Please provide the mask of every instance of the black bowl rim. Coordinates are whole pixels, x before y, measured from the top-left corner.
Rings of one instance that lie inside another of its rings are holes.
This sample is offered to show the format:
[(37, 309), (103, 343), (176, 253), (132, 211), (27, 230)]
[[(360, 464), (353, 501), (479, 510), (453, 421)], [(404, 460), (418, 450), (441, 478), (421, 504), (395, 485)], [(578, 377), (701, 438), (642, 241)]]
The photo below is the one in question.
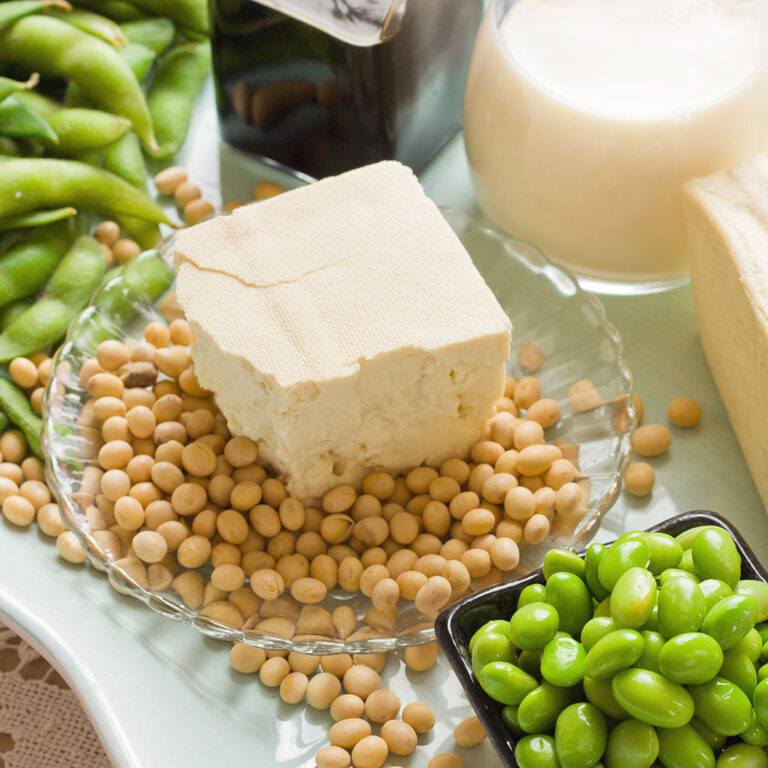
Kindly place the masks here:
[[(520, 768), (514, 757), (515, 740), (497, 725), (496, 704), (489, 699), (474, 678), (466, 647), (468, 640), (462, 641), (459, 621), (463, 614), (488, 602), (492, 598), (509, 591), (520, 591), (531, 583), (544, 583), (543, 573), (541, 568), (522, 578), (494, 586), (469, 596), (453, 604), (439, 615), (435, 623), (435, 628), (437, 639), (466, 693), (472, 707), (506, 768)], [(722, 528), (731, 535), (742, 558), (742, 572), (751, 570), (754, 578), (768, 582), (768, 572), (760, 563), (740, 532), (727, 520), (716, 512), (705, 510), (694, 510), (670, 518), (645, 530), (647, 532), (658, 532), (676, 535), (694, 527), (712, 525)], [(583, 557), (586, 550), (578, 553)]]

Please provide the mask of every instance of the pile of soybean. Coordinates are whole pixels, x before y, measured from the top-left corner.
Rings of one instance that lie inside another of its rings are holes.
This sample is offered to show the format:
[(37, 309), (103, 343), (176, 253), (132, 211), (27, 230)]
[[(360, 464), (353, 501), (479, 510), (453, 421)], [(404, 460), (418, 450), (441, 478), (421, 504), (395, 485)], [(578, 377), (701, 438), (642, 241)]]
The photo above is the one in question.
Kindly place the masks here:
[(768, 617), (768, 583), (741, 578), (741, 558), (730, 534), (717, 526), (690, 528), (676, 538), (662, 533), (628, 532), (610, 546), (591, 544), (584, 558), (566, 550), (550, 550), (543, 565), (545, 584), (533, 583), (520, 592), (517, 609), (510, 620), (489, 621), (474, 634), (469, 645), (474, 672), (484, 692), (503, 705), (502, 720), (516, 740), (515, 757), (520, 768), (652, 768), (766, 768), (768, 764)]
[[(0, 3), (0, 305), (0, 409), (11, 422), (33, 435), (32, 448), (39, 457), (39, 419), (23, 401), (23, 392), (7, 379), (4, 364), (18, 357), (50, 354), (62, 339), (72, 318), (88, 304), (96, 290), (123, 269), (142, 249), (154, 247), (161, 238), (160, 225), (170, 223), (161, 207), (150, 197), (148, 179), (179, 152), (188, 131), (195, 101), (211, 67), (206, 0), (79, 0), (77, 7), (64, 0), (12, 0)], [(98, 234), (102, 221), (123, 235), (112, 250)]]

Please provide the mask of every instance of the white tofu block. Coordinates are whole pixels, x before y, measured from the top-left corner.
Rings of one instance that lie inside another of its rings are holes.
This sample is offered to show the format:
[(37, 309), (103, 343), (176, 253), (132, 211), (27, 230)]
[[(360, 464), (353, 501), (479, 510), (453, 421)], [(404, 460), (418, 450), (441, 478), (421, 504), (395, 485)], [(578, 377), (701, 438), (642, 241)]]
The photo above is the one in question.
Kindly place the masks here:
[(688, 182), (684, 188), (693, 292), (702, 342), (713, 376), (764, 506), (768, 509), (768, 355), (768, 156), (761, 155), (741, 166)]
[(339, 482), (357, 485), (371, 467), (397, 471), (466, 454), (502, 393), (510, 340), (510, 322), (459, 241), (409, 169), (395, 162), (384, 162), (330, 178), (181, 231), (176, 239), (177, 296), (197, 336), (192, 352), (199, 381), (213, 392), (233, 431), (259, 441), (260, 456), (284, 476), (291, 493), (314, 501)]

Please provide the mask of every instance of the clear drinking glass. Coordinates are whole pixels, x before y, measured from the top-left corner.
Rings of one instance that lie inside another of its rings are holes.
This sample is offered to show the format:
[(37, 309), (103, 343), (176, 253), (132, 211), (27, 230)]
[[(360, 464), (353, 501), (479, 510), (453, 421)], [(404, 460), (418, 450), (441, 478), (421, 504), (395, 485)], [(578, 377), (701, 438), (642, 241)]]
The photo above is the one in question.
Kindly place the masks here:
[(768, 150), (766, 69), (765, 0), (492, 0), (475, 42), (465, 91), (464, 128), (467, 153), (479, 202), (486, 215), (516, 236), (533, 242), (551, 258), (570, 266), (590, 288), (608, 292), (631, 293), (658, 290), (688, 279), (681, 186), (686, 180), (726, 168)]

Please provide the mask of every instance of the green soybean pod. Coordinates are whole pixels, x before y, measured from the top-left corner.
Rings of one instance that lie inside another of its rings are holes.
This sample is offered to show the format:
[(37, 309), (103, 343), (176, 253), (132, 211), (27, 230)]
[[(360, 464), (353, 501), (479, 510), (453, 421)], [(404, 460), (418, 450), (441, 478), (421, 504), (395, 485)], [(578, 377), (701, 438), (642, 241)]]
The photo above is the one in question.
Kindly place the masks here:
[(757, 684), (757, 673), (753, 663), (750, 660), (745, 653), (731, 648), (724, 653), (724, 659), (721, 667), (718, 673), (720, 677), (730, 681), (737, 686), (751, 699), (754, 690)]
[(666, 768), (715, 768), (715, 756), (713, 750), (695, 728), (690, 725), (684, 725), (673, 729), (659, 728), (658, 734), (660, 749), (660, 759)]
[(553, 639), (558, 630), (560, 620), (557, 611), (551, 604), (543, 602), (535, 602), (519, 608), (510, 619), (509, 638), (516, 647), (522, 650), (535, 650), (543, 647)]
[(757, 630), (753, 628), (739, 641), (733, 646), (731, 650), (737, 650), (745, 653), (753, 664), (758, 664), (762, 648), (762, 640)]
[(537, 680), (515, 665), (505, 662), (492, 662), (483, 667), (478, 676), (478, 682), (486, 693), (495, 700), (503, 704), (518, 706), (527, 694), (538, 686)]
[(503, 723), (514, 736), (518, 738), (524, 736), (525, 732), (520, 728), (518, 720), (518, 707), (513, 705), (507, 705), (502, 708), (501, 716)]
[(695, 538), (691, 547), (693, 562), (697, 572), (701, 578), (714, 578), (722, 580), (732, 588), (736, 587), (741, 575), (741, 559), (734, 542), (730, 535), (724, 530), (717, 528), (710, 528), (699, 533)]
[(157, 57), (154, 51), (138, 43), (130, 42), (118, 51), (122, 60), (126, 63), (133, 73), (139, 83), (144, 83), (155, 62)]
[(583, 685), (585, 696), (588, 701), (599, 709), (607, 716), (615, 720), (620, 721), (629, 717), (629, 715), (618, 702), (613, 694), (611, 680), (597, 680), (586, 676), (583, 681)]
[(699, 586), (705, 598), (706, 607), (707, 611), (722, 598), (729, 596), (732, 592), (731, 588), (723, 581), (716, 579), (705, 579), (700, 582)]
[(40, 77), (34, 74), (26, 81), (19, 81), (9, 78), (0, 76), (0, 102), (12, 94), (24, 93), (37, 86)]
[(68, 3), (61, 0), (11, 0), (7, 2), (0, 3), (0, 26), (4, 26), (24, 17), (33, 14), (46, 10), (50, 11), (56, 8), (66, 9), (71, 8)]
[(517, 658), (514, 647), (507, 636), (499, 633), (486, 632), (476, 640), (471, 655), (471, 659), (473, 670), (476, 676), (485, 665), (494, 661), (502, 661), (516, 664)]
[(600, 582), (598, 576), (599, 565), (609, 548), (599, 543), (592, 543), (587, 549), (585, 556), (585, 578), (588, 586), (594, 597), (599, 601), (603, 600), (609, 596), (609, 592)]
[(644, 642), (643, 651), (641, 655), (635, 663), (635, 666), (655, 672), (660, 673), (659, 657), (662, 649), (666, 641), (659, 632), (651, 630), (645, 630), (641, 632)]
[(76, 240), (55, 271), (41, 298), (29, 309), (15, 320), (0, 336), (0, 361), (8, 361), (16, 357), (32, 354), (48, 347), (62, 337), (74, 315), (87, 304), (98, 285), (105, 270), (103, 254), (98, 243), (90, 236), (82, 236)]
[(702, 624), (701, 631), (714, 637), (724, 650), (729, 649), (746, 636), (755, 625), (758, 612), (758, 607), (754, 598), (749, 595), (741, 595), (733, 594), (721, 600), (708, 611)]
[(768, 729), (768, 678), (759, 681), (753, 692), (752, 701), (755, 714), (759, 722), (764, 728)]
[(181, 26), (202, 34), (209, 34), (207, 5), (205, 0), (132, 0), (134, 5), (152, 15), (159, 15), (168, 17)]
[(768, 757), (763, 749), (747, 744), (735, 744), (728, 747), (718, 756), (716, 768), (768, 768)]
[(712, 749), (716, 753), (722, 749), (727, 741), (727, 737), (714, 731), (706, 724), (695, 716), (690, 720), (690, 725), (703, 737), (705, 741)]
[(4, 330), (11, 324), (32, 305), (31, 299), (21, 299), (7, 305), (0, 309), (0, 332)]
[(553, 574), (560, 571), (566, 571), (574, 574), (585, 581), (585, 561), (577, 554), (569, 550), (560, 548), (554, 548), (546, 552), (543, 563), (542, 568), (545, 579), (547, 579)]
[(176, 30), (174, 24), (170, 19), (162, 17), (155, 17), (126, 22), (121, 25), (121, 29), (126, 38), (131, 42), (140, 44), (152, 51), (158, 56), (163, 54), (173, 42)]
[(148, 97), (149, 112), (156, 127), (160, 151), (157, 156), (161, 159), (168, 159), (176, 155), (181, 148), (188, 131), (194, 106), (199, 92), (210, 71), (211, 59), (210, 47), (208, 42), (178, 46), (172, 50), (159, 62)]
[(542, 602), (546, 600), (546, 589), (545, 584), (535, 583), (527, 586), (520, 592), (518, 599), (517, 608), (518, 610), (526, 605), (536, 602)]
[(138, 137), (132, 132), (128, 132), (107, 148), (103, 156), (103, 168), (127, 181), (132, 185), (142, 190), (146, 190), (147, 170)]
[(574, 574), (566, 572), (554, 573), (546, 582), (546, 601), (556, 609), (559, 617), (559, 628), (573, 636), (578, 636), (584, 625), (593, 615), (592, 597), (584, 581)]
[(77, 209), (70, 207), (61, 208), (38, 211), (32, 213), (0, 218), (0, 232), (12, 230), (35, 228), (63, 220), (71, 218), (77, 214)]
[(681, 577), (667, 580), (662, 586), (658, 596), (658, 612), (659, 630), (665, 637), (670, 638), (676, 635), (691, 632), (697, 632), (701, 627), (706, 614), (706, 603), (700, 588), (694, 580), (688, 577)]
[(612, 618), (617, 627), (638, 628), (642, 627), (649, 619), (656, 603), (657, 593), (657, 586), (653, 574), (645, 568), (633, 567), (623, 573), (615, 584), (610, 603)]
[(688, 686), (688, 690), (694, 702), (696, 716), (715, 731), (726, 736), (736, 736), (746, 730), (752, 722), (753, 712), (750, 700), (742, 690), (726, 679), (720, 677), (716, 677), (705, 684)]
[(146, 14), (134, 4), (125, 0), (78, 0), (78, 5), (87, 8), (95, 10), (116, 21), (121, 22), (140, 20), (146, 17)]
[(632, 567), (646, 568), (650, 561), (650, 551), (646, 543), (639, 539), (626, 539), (617, 541), (610, 547), (600, 563), (598, 569), (598, 578), (603, 587), (608, 591), (612, 591), (620, 576)]
[(130, 68), (112, 46), (58, 19), (45, 16), (27, 16), (0, 31), (0, 59), (14, 62), (29, 70), (73, 80), (82, 88), (88, 98), (107, 111), (125, 117), (131, 121), (134, 130), (152, 153), (157, 150), (151, 119), (141, 86)]
[(16, 96), (12, 95), (0, 102), (0, 134), (7, 137), (13, 138), (36, 139), (48, 144), (54, 145), (58, 143), (59, 139), (56, 133), (47, 120), (42, 117), (19, 100)]
[(595, 643), (601, 638), (610, 632), (618, 628), (611, 617), (596, 617), (587, 622), (584, 626), (581, 633), (581, 642), (587, 653)]
[(156, 223), (134, 217), (130, 217), (119, 214), (114, 217), (122, 230), (127, 233), (145, 250), (155, 248), (162, 239), (162, 234), (160, 228)]
[[(768, 746), (768, 731), (761, 724), (755, 713), (749, 727), (744, 731), (740, 735), (741, 740), (749, 744), (762, 747)], [(722, 737), (724, 742), (726, 737)]]
[(64, 256), (74, 236), (73, 226), (70, 221), (66, 220), (31, 231), (9, 249), (0, 259), (0, 307), (33, 294), (44, 286)]
[(560, 687), (568, 688), (576, 685), (584, 678), (585, 670), (586, 652), (582, 644), (570, 637), (555, 637), (544, 647), (540, 664), (541, 675), (546, 681)]
[[(508, 637), (509, 633), (509, 622), (502, 619), (495, 619), (486, 622), (477, 629), (473, 634), (468, 645), (468, 649), (471, 655), (479, 638), (486, 633), (499, 633)], [(104, 303), (101, 294), (96, 298), (97, 305), (102, 309), (109, 309)], [(99, 300), (103, 301), (101, 305), (98, 304)]]
[(519, 768), (560, 768), (555, 751), (555, 742), (553, 738), (544, 734), (526, 735), (516, 742), (514, 755)]
[(649, 548), (650, 554), (650, 560), (648, 568), (654, 575), (658, 575), (668, 568), (676, 568), (681, 560), (683, 553), (683, 549), (679, 542), (667, 534), (656, 532), (651, 532), (644, 535), (643, 540)]
[(606, 748), (607, 742), (607, 725), (603, 713), (592, 704), (580, 702), (566, 707), (558, 716), (555, 728), (555, 749), (561, 768), (591, 768), (599, 762)]
[(24, 434), (30, 451), (41, 460), (45, 459), (41, 444), (41, 437), (43, 426), (42, 419), (32, 410), (29, 400), (23, 391), (11, 381), (0, 376), (0, 409), (12, 423), (16, 425)]
[(620, 706), (630, 715), (637, 719), (660, 728), (676, 728), (688, 723), (694, 713), (694, 703), (690, 694), (683, 686), (673, 683), (657, 673), (647, 670), (633, 668), (621, 671), (613, 679), (611, 683), (613, 693)]
[(651, 768), (659, 754), (659, 739), (654, 727), (634, 719), (627, 719), (617, 724), (610, 732), (603, 760), (606, 768)]
[(644, 641), (640, 633), (631, 629), (618, 629), (609, 633), (597, 641), (587, 654), (584, 669), (586, 675), (594, 679), (608, 679), (620, 671), (632, 666), (639, 658), (643, 651)]
[(87, 33), (99, 38), (117, 48), (124, 46), (128, 40), (120, 27), (114, 20), (93, 12), (80, 9), (72, 9), (67, 11), (57, 10), (49, 11), (49, 15), (70, 24)]
[(99, 110), (75, 108), (62, 108), (51, 115), (48, 119), (59, 140), (55, 150), (57, 154), (68, 156), (78, 156), (86, 153), (100, 150), (114, 143), (130, 130), (131, 123), (125, 118)]
[(0, 177), (0, 208), (6, 216), (28, 213), (45, 208), (52, 208), (71, 205), (81, 210), (90, 209), (106, 215), (125, 214), (160, 223), (169, 223), (161, 207), (141, 192), (117, 176), (101, 169), (77, 161), (42, 158), (13, 158), (3, 162)]
[(574, 701), (574, 693), (570, 689), (559, 687), (548, 682), (544, 682), (526, 695), (521, 702), (518, 708), (518, 721), (521, 728), (527, 733), (533, 734), (551, 731), (555, 726), (559, 714)]
[(768, 584), (762, 581), (749, 579), (739, 581), (733, 591), (737, 594), (744, 594), (752, 596), (755, 600), (758, 606), (758, 621), (763, 623), (768, 617)]
[(708, 635), (696, 632), (677, 635), (669, 639), (660, 650), (658, 660), (660, 672), (673, 682), (681, 684), (702, 684), (714, 678), (718, 673), (723, 663), (724, 655), (718, 643)]

